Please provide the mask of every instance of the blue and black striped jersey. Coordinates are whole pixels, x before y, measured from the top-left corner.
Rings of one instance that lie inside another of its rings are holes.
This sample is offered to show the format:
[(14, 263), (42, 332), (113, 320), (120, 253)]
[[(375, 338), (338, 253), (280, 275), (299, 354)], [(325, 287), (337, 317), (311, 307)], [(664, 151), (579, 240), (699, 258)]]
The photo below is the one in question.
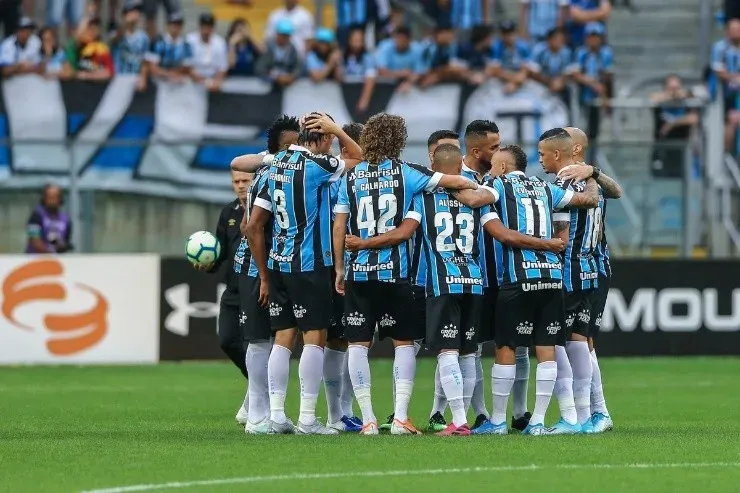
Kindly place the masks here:
[[(550, 240), (553, 234), (552, 215), (553, 209), (566, 207), (574, 195), (573, 191), (563, 189), (534, 177), (527, 177), (521, 172), (516, 171), (497, 178), (493, 182), (492, 191), (500, 218), (506, 227), (524, 234)], [(562, 284), (562, 261), (556, 253), (516, 248), (501, 244), (501, 258), (497, 258), (498, 264), (498, 275), (501, 287), (507, 287), (521, 284), (527, 290), (552, 288), (552, 282), (538, 283), (539, 280), (546, 281), (555, 280), (558, 284)]]
[[(479, 228), (479, 242), (480, 246), (477, 260), (482, 272), (484, 287), (489, 287), (489, 277), (495, 282), (496, 276), (495, 248), (494, 243), (496, 240), (486, 234), (483, 228)], [(461, 175), (474, 181), (480, 185), (491, 186), (493, 178), (487, 175), (481, 176), (475, 171), (467, 166), (463, 163), (461, 173)], [(489, 275), (489, 266), (492, 266), (491, 274)]]
[(606, 221), (607, 199), (604, 199), (601, 217), (601, 237), (594, 252), (594, 256), (596, 259), (600, 275), (609, 278), (611, 277), (610, 253), (606, 235)]
[[(601, 189), (599, 189), (599, 202), (597, 207), (592, 209), (577, 209), (573, 208), (555, 212), (554, 221), (559, 222), (569, 222), (569, 240), (564, 255), (563, 278), (565, 290), (568, 292), (593, 289), (598, 286), (598, 268), (594, 256), (594, 252), (601, 238), (602, 218), (604, 201)], [(585, 182), (576, 183), (571, 180), (565, 181), (557, 177), (555, 185), (563, 189), (578, 192), (585, 190)]]
[(267, 264), (270, 269), (288, 273), (313, 271), (316, 267), (332, 265), (329, 183), (340, 178), (344, 169), (344, 161), (329, 155), (315, 154), (302, 146), (291, 145), (288, 150), (276, 154), (269, 169), (267, 195), (257, 197), (255, 205), (271, 211), (273, 215), (272, 243)]
[(483, 281), (481, 269), (478, 263), (479, 243), (479, 234), (482, 224), (496, 217), (489, 206), (479, 209), (473, 209), (456, 200), (442, 188), (430, 193), (417, 194), (414, 198), (413, 206), (407, 217), (417, 220), (421, 225), (423, 244), (422, 252), (426, 265), (426, 292), (428, 297), (439, 296), (446, 294), (483, 294)]
[[(397, 228), (409, 212), (414, 194), (435, 189), (442, 175), (422, 166), (395, 160), (388, 159), (376, 165), (363, 161), (346, 174), (342, 181), (335, 212), (349, 214), (348, 223), (348, 232), (364, 240)], [(350, 253), (347, 257), (346, 279), (356, 281), (367, 281), (371, 280), (392, 281), (409, 279), (410, 269), (409, 242), (403, 242), (397, 246), (375, 250), (365, 250)]]
[(150, 46), (150, 39), (142, 29), (138, 29), (130, 33), (124, 33), (120, 39), (112, 44), (112, 51), (116, 74), (139, 74), (145, 56)]

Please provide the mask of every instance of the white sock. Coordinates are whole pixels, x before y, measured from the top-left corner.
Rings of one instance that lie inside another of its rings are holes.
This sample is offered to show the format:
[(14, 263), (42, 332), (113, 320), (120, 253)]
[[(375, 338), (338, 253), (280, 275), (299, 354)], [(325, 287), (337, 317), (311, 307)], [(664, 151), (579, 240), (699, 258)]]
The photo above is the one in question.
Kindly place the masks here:
[(430, 413), (430, 418), (438, 412), (444, 414), (445, 407), (447, 406), (447, 401), (444, 390), (442, 387), (440, 379), (439, 363), (438, 362), (435, 369), (434, 382), (434, 398), (433, 405), (432, 409)]
[(477, 416), (482, 415), (489, 417), (489, 414), (485, 402), (484, 377), (482, 361), (482, 344), (479, 344), (477, 352), (475, 353), (476, 357), (476, 380), (471, 402), (474, 414)]
[(440, 369), (440, 380), (452, 413), (452, 423), (456, 426), (461, 426), (467, 423), (463, 396), (464, 388), (463, 379), (459, 363), (458, 352), (443, 352), (438, 357), (438, 365)]
[(408, 418), (408, 409), (413, 389), (416, 365), (416, 350), (414, 346), (399, 346), (395, 348), (394, 369), (394, 378), (396, 391), (394, 413), (394, 418), (404, 423)]
[(368, 356), (368, 348), (358, 345), (350, 345), (348, 349), (348, 365), (354, 393), (362, 415), (363, 423), (378, 422), (373, 411), (371, 399), (371, 377)]
[(328, 422), (333, 423), (339, 421), (344, 414), (342, 408), (341, 397), (345, 363), (345, 352), (331, 349), (325, 347), (324, 352), (323, 373), (324, 383), (327, 405)]
[(463, 380), (463, 395), (464, 409), (466, 416), (470, 407), (476, 382), (476, 358), (475, 353), (467, 354), (468, 355), (459, 356), (459, 365)]
[(608, 416), (609, 414), (607, 409), (602, 385), (601, 372), (595, 350), (592, 350), (590, 354), (592, 365), (592, 376), (590, 394), (592, 412), (597, 413), (602, 413)]
[(566, 344), (566, 351), (570, 360), (573, 373), (573, 388), (574, 400), (579, 424), (583, 424), (589, 420), (591, 415), (590, 402), (590, 392), (592, 376), (592, 363), (587, 341), (568, 341)]
[(554, 391), (559, 405), (561, 418), (566, 422), (570, 424), (576, 424), (578, 420), (575, 405), (573, 393), (573, 375), (571, 365), (565, 347), (561, 346), (555, 346), (555, 350), (557, 369), (557, 377)]
[(316, 420), (316, 408), (323, 372), (324, 348), (311, 344), (306, 344), (303, 348), (298, 368), (301, 388), (301, 395), (299, 421), (306, 425), (313, 424)]
[(556, 362), (552, 361), (544, 362), (538, 364), (536, 370), (536, 396), (535, 407), (530, 422), (532, 424), (544, 424), (545, 415), (547, 411), (552, 395), (556, 380), (558, 371)]
[(272, 344), (268, 341), (261, 341), (257, 342), (250, 342), (246, 352), (246, 365), (250, 382), (247, 395), (249, 403), (248, 407), (249, 421), (253, 423), (258, 423), (270, 417), (269, 415), (270, 411), (268, 393), (268, 365)]
[(530, 368), (529, 351), (529, 347), (516, 347), (516, 373), (514, 385), (512, 390), (513, 404), (514, 409), (512, 414), (516, 418), (521, 418), (527, 411), (527, 397)]
[(284, 423), (287, 418), (284, 410), (284, 406), (289, 377), (291, 351), (285, 347), (275, 344), (271, 350), (268, 362), (268, 383), (270, 407), (270, 419), (277, 423)]
[(506, 414), (509, 396), (511, 392), (514, 383), (516, 372), (516, 365), (509, 365), (493, 364), (492, 373), (493, 412), (490, 420), (494, 424), (506, 423)]
[(354, 416), (353, 405), (354, 394), (353, 392), (348, 365), (348, 355), (345, 351), (344, 356), (344, 369), (342, 377), (341, 394), (341, 398), (342, 414), (349, 417)]

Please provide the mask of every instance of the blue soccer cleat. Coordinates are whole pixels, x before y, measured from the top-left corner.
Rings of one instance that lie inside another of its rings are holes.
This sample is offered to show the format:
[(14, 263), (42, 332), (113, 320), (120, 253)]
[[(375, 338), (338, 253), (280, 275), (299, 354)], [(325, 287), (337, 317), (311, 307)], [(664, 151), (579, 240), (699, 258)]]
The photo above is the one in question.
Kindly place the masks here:
[(360, 417), (356, 416), (353, 416), (349, 418), (353, 423), (361, 429), (363, 425), (362, 419)]
[(554, 426), (546, 429), (546, 433), (549, 435), (571, 435), (578, 434), (582, 432), (582, 426), (576, 423), (572, 424), (568, 423), (561, 418)]
[(594, 434), (595, 432), (594, 425), (591, 418), (589, 418), (586, 422), (581, 425), (581, 433), (586, 434)]
[(543, 424), (535, 424), (529, 423), (521, 433), (523, 435), (542, 436), (548, 434), (548, 429), (545, 428)]
[(597, 412), (592, 414), (591, 419), (593, 426), (593, 433), (601, 433), (613, 430), (613, 422), (610, 416), (606, 414)]
[(485, 420), (481, 425), (474, 429), (470, 432), (474, 435), (508, 435), (508, 428), (506, 422), (503, 422), (498, 424), (494, 424), (489, 420)]
[(339, 421), (332, 423), (327, 423), (326, 427), (334, 429), (340, 432), (360, 432), (362, 428), (362, 425), (358, 425), (350, 418), (346, 416), (342, 416)]

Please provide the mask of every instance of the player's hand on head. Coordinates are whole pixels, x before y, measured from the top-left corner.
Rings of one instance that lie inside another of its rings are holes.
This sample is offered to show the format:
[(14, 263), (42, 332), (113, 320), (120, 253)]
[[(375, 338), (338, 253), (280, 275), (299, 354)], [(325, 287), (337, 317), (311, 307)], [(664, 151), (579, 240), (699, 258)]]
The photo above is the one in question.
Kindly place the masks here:
[(353, 235), (345, 235), (345, 248), (349, 251), (353, 252), (357, 251), (361, 249), (362, 240), (358, 237)]
[(577, 182), (583, 181), (591, 177), (593, 173), (593, 167), (586, 165), (570, 165), (563, 168), (558, 174), (558, 178), (565, 180), (574, 180)]
[(313, 131), (319, 132), (323, 134), (333, 134), (337, 132), (337, 124), (324, 114), (316, 113), (308, 117), (306, 121), (306, 128)]

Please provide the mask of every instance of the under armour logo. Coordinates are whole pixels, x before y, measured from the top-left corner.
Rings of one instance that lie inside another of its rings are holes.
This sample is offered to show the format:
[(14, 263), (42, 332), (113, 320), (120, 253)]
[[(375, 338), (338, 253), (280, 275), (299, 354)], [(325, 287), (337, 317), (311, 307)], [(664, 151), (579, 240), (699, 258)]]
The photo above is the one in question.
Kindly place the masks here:
[[(165, 317), (164, 325), (165, 329), (175, 334), (185, 337), (189, 335), (189, 328), (190, 318), (217, 318), (219, 311), (219, 306), (217, 302), (204, 301), (190, 302), (190, 286), (184, 283), (171, 287), (164, 292), (164, 298), (173, 310)], [(226, 287), (222, 283), (218, 285), (216, 299), (218, 301)]]

